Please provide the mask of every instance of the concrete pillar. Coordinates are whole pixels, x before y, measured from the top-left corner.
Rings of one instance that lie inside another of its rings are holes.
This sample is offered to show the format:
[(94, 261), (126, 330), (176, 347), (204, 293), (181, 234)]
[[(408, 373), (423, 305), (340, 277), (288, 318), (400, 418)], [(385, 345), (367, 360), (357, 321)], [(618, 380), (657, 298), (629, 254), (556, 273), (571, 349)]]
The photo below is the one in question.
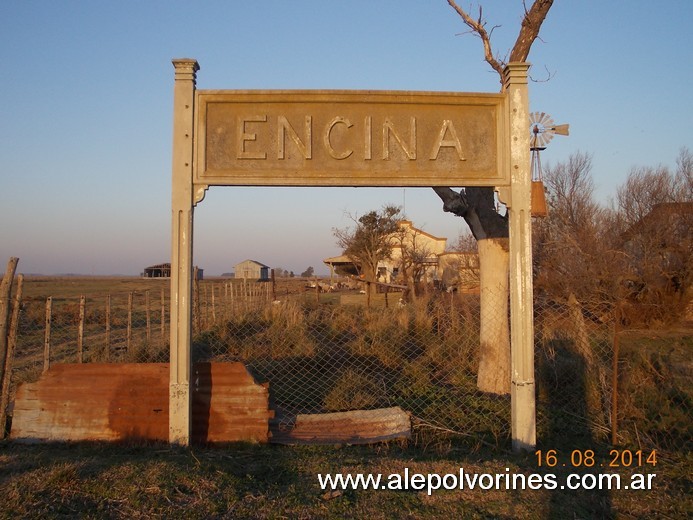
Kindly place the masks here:
[(508, 96), (510, 119), (510, 155), (511, 183), (509, 194), (510, 309), (511, 323), (511, 422), (513, 451), (530, 450), (536, 446), (536, 419), (534, 363), (533, 298), (531, 225), (531, 186), (529, 114), (527, 79), (528, 63), (508, 63), (505, 72), (504, 89)]
[(172, 181), (172, 228), (170, 332), (169, 431), (169, 443), (187, 446), (190, 442), (191, 426), (191, 396), (190, 392), (191, 352), (193, 221), (194, 195), (193, 184), (193, 136), (195, 81), (199, 64), (193, 59), (174, 59), (173, 63), (175, 70), (173, 124)]

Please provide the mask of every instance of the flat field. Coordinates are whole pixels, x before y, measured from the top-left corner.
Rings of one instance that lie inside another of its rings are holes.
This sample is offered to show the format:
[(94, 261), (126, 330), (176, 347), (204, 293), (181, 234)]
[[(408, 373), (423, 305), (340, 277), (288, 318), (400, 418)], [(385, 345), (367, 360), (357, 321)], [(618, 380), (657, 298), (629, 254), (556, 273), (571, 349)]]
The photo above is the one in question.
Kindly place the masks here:
[[(669, 331), (629, 331), (622, 336), (621, 363), (631, 376), (621, 384), (623, 395), (621, 413), (627, 413), (628, 421), (621, 422), (625, 440), (617, 449), (635, 454), (646, 443), (666, 439), (669, 450), (657, 453), (656, 464), (609, 466), (611, 448), (603, 436), (587, 445), (580, 445), (569, 425), (542, 424), (542, 409), (538, 410), (540, 423), (539, 450), (556, 450), (560, 461), (555, 466), (539, 465), (537, 454), (511, 454), (503, 441), (494, 448), (427, 426), (414, 429), (412, 441), (364, 446), (339, 446), (317, 447), (240, 445), (182, 448), (160, 445), (84, 443), (29, 445), (0, 440), (0, 518), (413, 518), (685, 518), (693, 515), (691, 492), (691, 405), (690, 388), (690, 358), (693, 339), (689, 326)], [(61, 278), (27, 277), (23, 296), (39, 304), (49, 296), (72, 304), (85, 294), (92, 309), (103, 304), (104, 295), (152, 292), (154, 302), (162, 290), (168, 295), (168, 280), (105, 277)], [(470, 476), (491, 475), (500, 479), (501, 489), (470, 488), (468, 480), (463, 489), (436, 489), (429, 495), (425, 489), (352, 489), (330, 493), (318, 484), (319, 473), (380, 474), (385, 484), (396, 475), (459, 475), (461, 467)], [(586, 485), (595, 483), (590, 474), (617, 473), (626, 485), (634, 474), (655, 474), (652, 490), (618, 489), (562, 489), (570, 473), (586, 476)], [(557, 489), (505, 489), (505, 475), (556, 475)], [(312, 303), (313, 295), (305, 280), (279, 280), (277, 295), (302, 294)], [(42, 307), (38, 307), (37, 330), (36, 374), (40, 374), (42, 342)], [(573, 465), (586, 449), (595, 451), (595, 466)], [(74, 306), (62, 326), (73, 338), (75, 329)], [(315, 295), (334, 306), (334, 294)], [(102, 327), (102, 314), (95, 313), (93, 327)], [(116, 336), (114, 320), (113, 345), (126, 340)], [(74, 339), (69, 340), (69, 355), (74, 356)], [(202, 282), (201, 294), (205, 284), (225, 282), (217, 279)], [(559, 416), (570, 422), (572, 416), (567, 412)]]

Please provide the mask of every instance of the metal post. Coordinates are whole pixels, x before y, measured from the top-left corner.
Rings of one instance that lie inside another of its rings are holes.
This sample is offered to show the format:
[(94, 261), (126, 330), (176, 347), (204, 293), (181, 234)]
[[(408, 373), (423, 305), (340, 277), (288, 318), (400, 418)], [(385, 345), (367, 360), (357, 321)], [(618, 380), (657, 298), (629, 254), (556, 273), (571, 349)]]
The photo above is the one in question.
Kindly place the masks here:
[(507, 203), (509, 213), (510, 283), (511, 347), (511, 424), (513, 451), (532, 450), (536, 444), (536, 417), (534, 363), (532, 259), (531, 226), (531, 179), (529, 125), (529, 110), (527, 80), (528, 63), (519, 62), (507, 64), (504, 87), (509, 102), (511, 184)]
[(173, 124), (172, 185), (172, 241), (171, 274), (170, 367), (169, 396), (169, 440), (171, 444), (186, 445), (190, 444), (191, 424), (191, 402), (190, 385), (191, 363), (191, 335), (192, 257), (193, 209), (194, 205), (193, 186), (193, 138), (194, 104), (196, 72), (200, 69), (198, 63), (191, 59), (174, 59), (173, 63), (175, 70)]

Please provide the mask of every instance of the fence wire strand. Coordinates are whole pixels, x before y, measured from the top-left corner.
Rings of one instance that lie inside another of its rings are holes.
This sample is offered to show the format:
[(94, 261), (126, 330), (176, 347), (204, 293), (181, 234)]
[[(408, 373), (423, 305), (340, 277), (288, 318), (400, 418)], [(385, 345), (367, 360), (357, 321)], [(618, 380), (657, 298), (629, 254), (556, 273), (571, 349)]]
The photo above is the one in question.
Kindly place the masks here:
[[(196, 282), (194, 292), (193, 317), (193, 361), (242, 361), (259, 381), (269, 383), (271, 405), (280, 427), (290, 429), (297, 415), (401, 407), (415, 419), (437, 431), (451, 432), (497, 446), (507, 446), (510, 435), (510, 398), (507, 393), (480, 391), (481, 307), (479, 294), (453, 293), (429, 288), (405, 304), (399, 292), (379, 292), (370, 297), (346, 286), (294, 281), (277, 285), (230, 280)], [(623, 323), (609, 304), (535, 298), (535, 362), (537, 398), (537, 436), (542, 445), (610, 443), (675, 451), (690, 450), (692, 401), (690, 352), (693, 341), (688, 330), (644, 331)], [(71, 297), (23, 298), (11, 388), (24, 381), (35, 381), (51, 363), (102, 362), (167, 362), (169, 354), (169, 324), (170, 298), (167, 289)], [(509, 318), (501, 311), (483, 318), (501, 323)]]

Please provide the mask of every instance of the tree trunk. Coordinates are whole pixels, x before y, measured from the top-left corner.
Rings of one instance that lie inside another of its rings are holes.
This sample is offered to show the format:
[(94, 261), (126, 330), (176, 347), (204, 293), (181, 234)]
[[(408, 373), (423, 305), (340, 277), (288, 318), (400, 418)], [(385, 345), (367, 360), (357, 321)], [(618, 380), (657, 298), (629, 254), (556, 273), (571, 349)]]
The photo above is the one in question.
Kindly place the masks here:
[(376, 277), (377, 270), (368, 265), (364, 265), (362, 268), (361, 273), (363, 276), (364, 285), (364, 289), (367, 293), (369, 298), (373, 298), (376, 293), (376, 287), (377, 275)]
[(433, 187), (443, 202), (444, 211), (452, 213), (465, 219), (478, 243), (481, 289), (481, 333), (479, 369), (477, 375), (477, 384), (481, 391), (498, 394), (507, 394), (510, 390), (510, 358), (508, 302), (509, 294), (509, 245), (508, 220), (506, 215), (500, 215), (495, 208), (494, 188), (469, 187), (460, 192), (444, 187)]
[(478, 240), (480, 275), (480, 346), (477, 385), (480, 391), (501, 395), (510, 393), (510, 379), (511, 353), (510, 349), (508, 311), (509, 277), (509, 242), (506, 237)]

